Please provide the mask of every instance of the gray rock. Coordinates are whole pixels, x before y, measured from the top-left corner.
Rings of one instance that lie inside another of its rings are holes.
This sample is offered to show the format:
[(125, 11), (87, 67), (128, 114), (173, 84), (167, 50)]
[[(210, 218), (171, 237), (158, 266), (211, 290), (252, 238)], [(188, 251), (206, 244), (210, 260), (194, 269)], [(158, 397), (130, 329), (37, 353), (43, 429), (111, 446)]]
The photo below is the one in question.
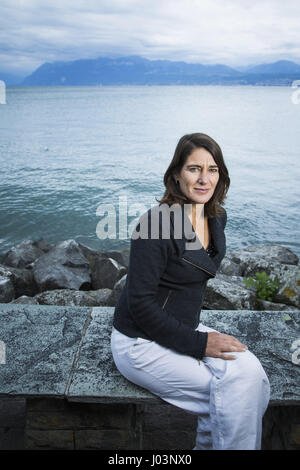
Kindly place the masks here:
[(19, 268), (24, 268), (30, 264), (43, 254), (48, 251), (52, 247), (43, 239), (37, 241), (27, 240), (20, 243), (11, 248), (3, 257), (1, 261), (5, 265), (14, 267)]
[(103, 258), (107, 258), (108, 257), (106, 252), (104, 251), (98, 250), (94, 250), (78, 242), (78, 246), (89, 263), (92, 270), (97, 262)]
[(279, 287), (278, 291), (274, 296), (274, 302), (281, 302), (285, 304), (294, 306), (298, 308), (300, 307), (300, 266), (290, 265), (277, 265), (273, 267), (270, 277), (275, 280), (276, 275), (279, 280)]
[(240, 276), (240, 265), (237, 263), (236, 263), (229, 258), (228, 255), (225, 255), (219, 267), (218, 273), (228, 275)]
[(93, 289), (108, 288), (113, 289), (116, 283), (127, 271), (126, 267), (120, 265), (117, 261), (112, 258), (102, 258), (100, 263), (99, 261), (95, 266), (92, 274), (93, 280)]
[(102, 289), (91, 291), (80, 291), (68, 289), (57, 289), (49, 291), (45, 291), (35, 296), (36, 302), (41, 305), (55, 305), (72, 306), (70, 305), (79, 306), (97, 306), (108, 305), (108, 300), (111, 294), (111, 289)]
[(97, 289), (106, 288), (113, 289), (115, 284), (127, 271), (127, 267), (121, 263), (127, 263), (126, 249), (124, 252), (109, 252), (93, 250), (81, 244), (78, 245), (89, 262), (91, 270), (92, 289), (99, 290)]
[(243, 278), (239, 276), (230, 276), (218, 273), (216, 277), (208, 280), (203, 302), (203, 308), (211, 310), (235, 310), (244, 309), (248, 310), (255, 309), (256, 293), (254, 290), (246, 288), (243, 283)]
[(281, 303), (277, 303), (259, 299), (257, 299), (257, 303), (256, 308), (259, 310), (266, 310), (271, 311), (269, 310), (278, 311), (282, 310), (286, 311), (291, 310), (297, 311), (298, 309), (297, 307), (293, 306), (289, 306), (285, 304)]
[(127, 248), (119, 252), (117, 251), (111, 251), (107, 252), (107, 256), (114, 259), (120, 264), (128, 269), (129, 262), (130, 250), (131, 249)]
[(125, 274), (120, 280), (116, 282), (109, 298), (108, 301), (107, 305), (112, 306), (116, 305), (122, 291), (126, 283), (127, 274)]
[(257, 272), (266, 271), (268, 275), (274, 265), (283, 264), (297, 265), (299, 260), (296, 254), (289, 249), (278, 245), (253, 245), (241, 249), (228, 251), (226, 255), (231, 261), (239, 265), (239, 275), (246, 277), (253, 275)]
[(38, 291), (38, 287), (35, 282), (32, 271), (25, 268), (17, 268), (5, 266), (0, 264), (0, 275), (7, 277), (10, 279), (13, 285), (16, 298), (22, 295), (34, 296)]
[(14, 289), (13, 284), (10, 278), (2, 275), (0, 275), (0, 302), (5, 303), (9, 302), (13, 299), (15, 298), (15, 293)]
[(39, 287), (40, 291), (59, 289), (64, 289), (87, 290), (91, 288), (91, 284), (90, 267), (87, 259), (83, 254), (76, 241), (70, 239), (57, 244), (50, 250), (38, 258), (33, 264), (33, 272), (35, 281)]
[(23, 295), (11, 301), (10, 303), (17, 304), (33, 304), (38, 305), (39, 303), (36, 298)]

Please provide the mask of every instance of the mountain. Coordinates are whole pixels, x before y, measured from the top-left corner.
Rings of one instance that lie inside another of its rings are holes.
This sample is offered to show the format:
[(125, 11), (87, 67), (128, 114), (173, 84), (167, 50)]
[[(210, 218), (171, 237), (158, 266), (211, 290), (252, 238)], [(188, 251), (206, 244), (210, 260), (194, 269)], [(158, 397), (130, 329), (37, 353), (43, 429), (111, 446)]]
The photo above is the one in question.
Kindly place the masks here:
[(115, 58), (100, 57), (95, 59), (83, 59), (70, 62), (61, 62), (46, 63), (42, 65), (30, 75), (24, 79), (21, 85), (30, 86), (45, 86), (62, 85), (66, 86), (99, 85), (205, 85), (209, 84), (220, 85), (242, 85), (246, 84), (289, 85), (293, 80), (300, 79), (300, 65), (287, 61), (280, 61), (273, 64), (264, 64), (239, 71), (225, 65), (219, 64), (213, 65), (191, 64), (180, 61), (158, 60), (150, 60), (134, 55), (125, 57)]
[(200, 82), (204, 79), (223, 76), (227, 77), (239, 74), (234, 69), (221, 65), (213, 65), (209, 66), (200, 64), (190, 64), (183, 62), (175, 62), (164, 60), (150, 60), (137, 56), (131, 56), (114, 59), (108, 58), (102, 58), (82, 60), (78, 60), (71, 62), (63, 62), (45, 63), (23, 81), (22, 85), (120, 85), (124, 84), (143, 85), (186, 84), (184, 83), (192, 84)]
[(247, 70), (247, 74), (259, 73), (262, 74), (280, 74), (284, 73), (291, 74), (297, 73), (300, 74), (300, 65), (295, 63), (291, 61), (283, 60), (274, 63), (257, 65), (257, 66), (250, 68)]

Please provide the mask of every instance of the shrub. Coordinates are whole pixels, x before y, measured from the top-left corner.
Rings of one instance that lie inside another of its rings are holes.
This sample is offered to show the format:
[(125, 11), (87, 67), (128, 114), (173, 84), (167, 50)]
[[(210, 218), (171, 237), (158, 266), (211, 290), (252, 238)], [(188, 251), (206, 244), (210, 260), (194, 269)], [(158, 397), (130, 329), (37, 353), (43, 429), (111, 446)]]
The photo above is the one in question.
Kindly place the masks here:
[(254, 287), (256, 291), (256, 298), (258, 299), (270, 301), (272, 302), (277, 291), (278, 291), (279, 283), (278, 277), (276, 275), (275, 279), (271, 279), (266, 273), (265, 271), (261, 272), (256, 272), (255, 277), (251, 276), (243, 281), (247, 287)]

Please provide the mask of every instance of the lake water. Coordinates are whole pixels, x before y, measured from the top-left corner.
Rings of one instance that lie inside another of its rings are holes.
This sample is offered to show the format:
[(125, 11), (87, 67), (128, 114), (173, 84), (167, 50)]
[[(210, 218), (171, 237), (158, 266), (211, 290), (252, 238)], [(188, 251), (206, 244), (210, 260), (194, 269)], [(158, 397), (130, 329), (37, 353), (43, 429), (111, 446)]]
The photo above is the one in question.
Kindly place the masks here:
[[(300, 163), (300, 105), (292, 102), (293, 89), (289, 87), (213, 86), (124, 86), (120, 87), (7, 87), (6, 104), (0, 105), (0, 255), (22, 240), (44, 238), (51, 243), (71, 238), (95, 249), (119, 250), (129, 246), (129, 235), (120, 237), (117, 229), (116, 238), (98, 239), (96, 232), (97, 225), (102, 218), (96, 210), (104, 204), (113, 204), (117, 213), (121, 196), (131, 211), (139, 202), (141, 213), (149, 209), (164, 192), (163, 175), (170, 162), (179, 138), (186, 133), (203, 132), (214, 138), (221, 146), (231, 179), (231, 185), (226, 201), (228, 220), (226, 231), (227, 250), (258, 244), (272, 243), (289, 247), (300, 257), (299, 220), (300, 194), (299, 189)], [(138, 212), (128, 217), (128, 223), (140, 216)]]

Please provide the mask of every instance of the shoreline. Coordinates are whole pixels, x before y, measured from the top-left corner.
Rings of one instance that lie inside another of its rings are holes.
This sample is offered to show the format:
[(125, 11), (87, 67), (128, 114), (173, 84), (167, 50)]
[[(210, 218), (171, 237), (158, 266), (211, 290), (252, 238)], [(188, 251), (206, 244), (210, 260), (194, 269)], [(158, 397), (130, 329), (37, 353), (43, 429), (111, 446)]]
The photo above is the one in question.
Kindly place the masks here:
[[(51, 305), (115, 306), (125, 283), (128, 269), (130, 248), (108, 251), (92, 249), (71, 239), (51, 245), (44, 238), (37, 240), (26, 240), (10, 248), (0, 259), (0, 303), (15, 303)], [(294, 310), (300, 309), (300, 275), (299, 258), (292, 250), (281, 245), (262, 244), (264, 245), (252, 245), (236, 250), (228, 250), (215, 277), (208, 280), (202, 307), (205, 310)], [(246, 286), (244, 281), (258, 273), (266, 272), (269, 284), (278, 279), (278, 287), (272, 298), (258, 299), (257, 288)]]

